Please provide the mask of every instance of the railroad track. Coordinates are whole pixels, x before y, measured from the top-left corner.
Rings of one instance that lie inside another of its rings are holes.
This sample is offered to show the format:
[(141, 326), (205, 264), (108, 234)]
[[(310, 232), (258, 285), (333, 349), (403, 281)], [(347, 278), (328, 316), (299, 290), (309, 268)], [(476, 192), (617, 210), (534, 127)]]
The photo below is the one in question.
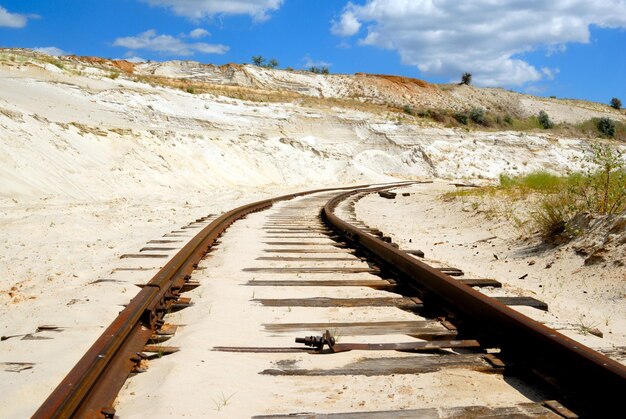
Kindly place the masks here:
[[(354, 203), (366, 193), (386, 193), (390, 186), (350, 189), (319, 190), (249, 204), (219, 216), (208, 224), (196, 225), (200, 231), (141, 290), (37, 411), (34, 417), (199, 416), (278, 418), (295, 417), (569, 417), (619, 414), (626, 389), (626, 367), (522, 315), (507, 306), (521, 304), (547, 309), (541, 302), (527, 298), (490, 298), (478, 290), (483, 286), (498, 286), (497, 280), (465, 279), (455, 267), (427, 266), (416, 255), (397, 249), (383, 233), (360, 222), (354, 214)], [(153, 251), (167, 244), (156, 242)]]

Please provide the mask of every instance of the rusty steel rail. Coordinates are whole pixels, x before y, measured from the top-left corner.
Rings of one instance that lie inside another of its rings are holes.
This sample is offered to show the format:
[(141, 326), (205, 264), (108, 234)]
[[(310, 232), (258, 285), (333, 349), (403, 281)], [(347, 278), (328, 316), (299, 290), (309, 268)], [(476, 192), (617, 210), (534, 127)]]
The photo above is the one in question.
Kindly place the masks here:
[[(163, 317), (171, 305), (179, 298), (180, 292), (199, 262), (208, 252), (218, 237), (233, 223), (251, 213), (267, 209), (277, 202), (315, 193), (368, 188), (370, 184), (351, 187), (328, 188), (290, 194), (245, 205), (225, 213), (203, 229), (194, 237), (147, 283), (96, 341), (34, 414), (33, 418), (67, 418), (71, 417), (92, 418), (112, 418), (115, 414), (113, 402), (131, 372), (141, 370), (141, 364), (145, 356), (142, 352), (154, 331), (163, 324)], [(412, 182), (403, 182), (398, 184), (408, 184)]]
[[(617, 413), (624, 414), (624, 398), (626, 394), (626, 370), (625, 366), (506, 306), (420, 261), (406, 253), (344, 221), (333, 213), (337, 205), (359, 191), (353, 191), (336, 196), (326, 204), (322, 211), (322, 218), (330, 227), (355, 246), (365, 251), (384, 267), (398, 274), (409, 284), (426, 291), (424, 297), (443, 305), (449, 313), (470, 321), (475, 330), (486, 330), (489, 336), (502, 350), (503, 355), (510, 354), (513, 360), (521, 362), (524, 369), (537, 373), (562, 395), (565, 401), (585, 415), (592, 417), (613, 417)], [(379, 188), (371, 191), (387, 189)]]

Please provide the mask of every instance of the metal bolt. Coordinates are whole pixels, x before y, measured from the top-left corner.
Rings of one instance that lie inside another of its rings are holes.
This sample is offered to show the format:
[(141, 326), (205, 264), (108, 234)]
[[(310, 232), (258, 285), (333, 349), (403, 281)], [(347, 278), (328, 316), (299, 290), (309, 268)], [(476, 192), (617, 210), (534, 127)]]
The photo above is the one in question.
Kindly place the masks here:
[(100, 411), (106, 419), (113, 419), (115, 416), (116, 410), (112, 407), (105, 407)]

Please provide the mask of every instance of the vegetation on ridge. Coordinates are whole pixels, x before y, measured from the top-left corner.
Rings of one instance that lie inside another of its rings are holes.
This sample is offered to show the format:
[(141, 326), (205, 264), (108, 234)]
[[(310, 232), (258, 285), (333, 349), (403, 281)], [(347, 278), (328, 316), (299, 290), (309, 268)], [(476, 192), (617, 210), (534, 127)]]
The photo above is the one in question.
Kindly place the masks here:
[[(212, 94), (261, 103), (297, 103), (303, 105), (329, 108), (338, 107), (375, 113), (390, 121), (400, 124), (430, 125), (434, 123), (453, 128), (461, 128), (466, 130), (531, 132), (548, 130), (556, 135), (567, 137), (588, 138), (606, 137), (626, 142), (626, 124), (618, 119), (594, 118), (578, 123), (554, 123), (545, 110), (534, 116), (524, 117), (505, 105), (478, 104), (468, 105), (467, 109), (458, 108), (464, 104), (454, 102), (447, 108), (432, 108), (406, 103), (407, 93), (417, 89), (423, 90), (425, 94), (440, 98), (443, 92), (454, 89), (454, 85), (432, 85), (420, 80), (388, 75), (366, 75), (391, 92), (382, 92), (380, 96), (363, 93), (350, 93), (343, 97), (316, 97), (294, 90), (279, 88), (261, 88), (206, 82), (191, 79), (137, 74), (134, 70), (134, 64), (118, 60), (110, 60), (94, 57), (70, 57), (56, 58), (33, 52), (2, 50), (0, 54), (0, 61), (21, 65), (30, 63), (53, 64), (65, 73), (85, 76), (81, 63), (105, 71), (104, 77), (115, 79), (122, 77), (156, 86), (163, 86), (180, 89), (191, 94)], [(275, 59), (267, 60), (261, 55), (251, 57), (254, 64), (270, 67), (279, 66)], [(318, 74), (328, 74), (328, 68), (312, 67), (309, 71)], [(464, 73), (462, 79), (471, 84), (471, 73)], [(613, 98), (610, 105), (621, 107), (621, 100)], [(587, 104), (574, 104), (584, 108)], [(363, 74), (356, 74), (360, 81)]]
[(470, 85), (472, 80), (472, 74), (467, 72), (465, 73), (463, 73), (461, 79), (461, 83), (459, 84), (466, 85)]
[(252, 64), (256, 66), (268, 68), (273, 69), (277, 68), (279, 66), (279, 62), (276, 59), (272, 58), (266, 63), (266, 59), (261, 55), (257, 55), (259, 56), (253, 56), (252, 59)]
[(613, 97), (610, 102), (610, 106), (617, 110), (620, 110), (622, 105), (622, 104), (621, 100), (615, 97)]

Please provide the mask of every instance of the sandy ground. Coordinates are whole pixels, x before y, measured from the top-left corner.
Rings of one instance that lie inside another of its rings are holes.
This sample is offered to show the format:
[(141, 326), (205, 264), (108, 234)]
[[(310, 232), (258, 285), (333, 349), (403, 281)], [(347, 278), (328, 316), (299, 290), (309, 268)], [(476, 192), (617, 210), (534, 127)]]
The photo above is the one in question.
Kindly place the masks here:
[[(0, 308), (0, 336), (24, 335), (0, 341), (0, 402), (7, 417), (23, 417), (31, 413), (136, 291), (137, 273), (112, 278), (112, 270), (138, 261), (118, 259), (122, 253), (136, 253), (145, 243), (200, 217), (263, 197), (325, 185), (350, 184), (425, 177), (454, 178), (495, 178), (504, 171), (515, 174), (541, 169), (559, 172), (578, 169), (589, 148), (584, 140), (557, 138), (544, 134), (466, 132), (462, 130), (430, 128), (404, 123), (387, 115), (286, 103), (261, 103), (155, 86), (123, 76), (111, 79), (109, 70), (66, 62), (62, 69), (48, 62), (29, 58), (10, 61), (0, 56)], [(608, 309), (624, 301), (615, 295), (620, 288), (616, 286), (594, 295), (609, 299), (604, 316), (583, 318), (584, 325), (597, 323), (605, 333), (605, 340), (620, 333), (624, 311)], [(571, 325), (583, 314), (591, 317), (592, 307), (582, 306), (579, 311), (565, 305), (563, 318)], [(537, 293), (557, 293), (570, 279), (559, 285), (539, 284), (527, 287)], [(572, 293), (582, 293), (585, 276), (564, 267), (580, 285)], [(522, 262), (509, 280), (521, 287), (513, 280), (525, 273)], [(59, 326), (58, 331), (34, 332), (43, 325)], [(89, 283), (105, 278), (127, 281), (123, 283)], [(541, 264), (538, 260), (530, 269), (538, 270)], [(555, 311), (559, 303), (549, 302)]]
[[(272, 332), (264, 330), (263, 324), (310, 322), (338, 322), (424, 320), (420, 316), (397, 309), (367, 307), (349, 308), (265, 307), (250, 300), (265, 298), (291, 298), (330, 297), (341, 298), (399, 296), (393, 293), (358, 287), (262, 287), (244, 286), (249, 280), (286, 279), (377, 279), (369, 274), (283, 274), (244, 272), (243, 267), (276, 267), (329, 266), (323, 262), (275, 262), (255, 260), (268, 246), (259, 231), (272, 215), (282, 214), (291, 207), (301, 208), (316, 202), (310, 198), (301, 198), (276, 205), (270, 210), (251, 215), (233, 225), (220, 240), (220, 244), (200, 266), (208, 268), (193, 275), (203, 285), (188, 294), (195, 303), (193, 307), (168, 316), (167, 322), (184, 325), (166, 345), (181, 346), (181, 351), (153, 361), (147, 373), (137, 375), (128, 381), (117, 402), (117, 413), (122, 417), (170, 416), (207, 417), (249, 417), (254, 415), (305, 412), (325, 413), (477, 405), (496, 407), (531, 401), (541, 397), (527, 389), (515, 379), (459, 368), (424, 374), (394, 374), (378, 376), (272, 376), (260, 374), (264, 369), (293, 367), (331, 370), (366, 357), (392, 357), (415, 356), (391, 351), (354, 351), (329, 355), (246, 353), (225, 353), (212, 350), (215, 346), (245, 346), (291, 347), (295, 336), (319, 335), (322, 331)], [(418, 340), (404, 335), (352, 336), (333, 331), (344, 342), (404, 342)], [(319, 242), (318, 249), (329, 248), (330, 239), (318, 234), (310, 234), (306, 241)], [(363, 262), (353, 256), (354, 261), (334, 262), (333, 266), (364, 267)], [(313, 206), (309, 211), (301, 209), (296, 211), (315, 217), (320, 206)], [(302, 239), (280, 239), (293, 242), (295, 248)], [(171, 403), (170, 394), (176, 394), (176, 403)], [(456, 397), (444, 397), (452, 391)], [(339, 255), (350, 256), (345, 250)]]
[[(31, 415), (115, 317), (121, 309), (140, 289), (134, 285), (147, 282), (168, 259), (119, 259), (122, 254), (136, 254), (149, 240), (162, 239), (164, 235), (203, 216), (228, 210), (235, 206), (278, 194), (283, 191), (273, 190), (244, 194), (227, 190), (222, 193), (203, 191), (178, 197), (156, 195), (147, 200), (128, 198), (99, 202), (56, 202), (53, 198), (37, 204), (17, 204), (0, 208), (0, 241), (2, 248), (0, 263), (0, 335), (12, 338), (0, 341), (0, 401), (3, 417), (25, 417)], [(183, 241), (168, 246), (181, 247), (197, 230), (191, 230), (177, 239)], [(113, 271), (124, 267), (143, 267), (146, 271)], [(58, 326), (57, 330), (36, 332), (42, 326)], [(157, 252), (173, 255), (175, 251)], [(110, 282), (93, 282), (99, 280), (115, 280)]]
[[(400, 194), (392, 201), (372, 194), (357, 202), (357, 214), (366, 224), (380, 229), (403, 249), (418, 249), (423, 251), (427, 260), (435, 260), (463, 270), (467, 277), (496, 279), (504, 284), (502, 290), (481, 290), (490, 295), (517, 295), (532, 296), (547, 303), (549, 307), (549, 314), (530, 308), (516, 308), (524, 313), (594, 348), (611, 352), (616, 347), (626, 347), (626, 268), (612, 264), (585, 265), (584, 257), (577, 255), (571, 246), (553, 247), (542, 246), (538, 239), (521, 241), (519, 230), (509, 221), (497, 218), (489, 218), (463, 201), (443, 202), (442, 193), (456, 189), (445, 182), (438, 182), (397, 189), (412, 194), (406, 198)], [(598, 329), (605, 336), (601, 338), (589, 333), (589, 329)], [(616, 360), (626, 363), (622, 353)]]

